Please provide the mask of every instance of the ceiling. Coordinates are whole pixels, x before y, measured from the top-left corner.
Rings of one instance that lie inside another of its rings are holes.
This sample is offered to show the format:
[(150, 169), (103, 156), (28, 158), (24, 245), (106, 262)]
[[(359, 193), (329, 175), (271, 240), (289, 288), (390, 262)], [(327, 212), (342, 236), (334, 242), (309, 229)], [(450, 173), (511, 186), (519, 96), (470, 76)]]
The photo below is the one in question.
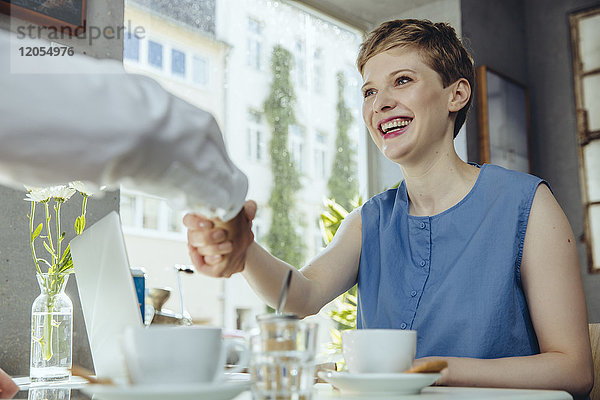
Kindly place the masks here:
[(295, 0), (317, 10), (335, 17), (347, 23), (363, 30), (369, 30), (381, 22), (395, 17), (404, 12), (438, 0)]

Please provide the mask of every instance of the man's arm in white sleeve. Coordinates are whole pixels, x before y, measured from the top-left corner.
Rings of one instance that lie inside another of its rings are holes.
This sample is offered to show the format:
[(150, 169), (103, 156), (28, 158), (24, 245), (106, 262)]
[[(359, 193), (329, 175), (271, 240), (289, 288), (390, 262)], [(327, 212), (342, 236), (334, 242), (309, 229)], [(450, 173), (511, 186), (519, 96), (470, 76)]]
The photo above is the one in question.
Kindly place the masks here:
[[(213, 116), (168, 93), (152, 79), (137, 75), (126, 74), (119, 62), (96, 60), (82, 56), (62, 57), (60, 61), (53, 59), (49, 69), (61, 71), (61, 62), (69, 73), (27, 74), (12, 73), (6, 62), (11, 50), (9, 35), (0, 30), (0, 55), (6, 65), (0, 65), (0, 182), (14, 186), (22, 184), (37, 185), (57, 184), (77, 180), (103, 185), (115, 185), (121, 183), (179, 202), (182, 207), (206, 212), (208, 208), (226, 221), (241, 211), (247, 191), (247, 178), (231, 161), (226, 152), (221, 132)], [(47, 58), (41, 56), (36, 62), (45, 63)]]

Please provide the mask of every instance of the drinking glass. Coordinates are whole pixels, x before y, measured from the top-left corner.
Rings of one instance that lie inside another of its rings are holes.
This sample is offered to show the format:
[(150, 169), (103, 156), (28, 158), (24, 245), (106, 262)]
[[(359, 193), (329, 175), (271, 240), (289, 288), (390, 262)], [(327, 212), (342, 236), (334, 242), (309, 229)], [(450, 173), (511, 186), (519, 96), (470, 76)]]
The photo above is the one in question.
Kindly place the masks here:
[(317, 331), (318, 325), (299, 320), (297, 316), (288, 314), (278, 315), (272, 314), (258, 317), (260, 332), (250, 337), (250, 346), (251, 354), (250, 369), (253, 381), (252, 390), (254, 400), (311, 400), (314, 382)]

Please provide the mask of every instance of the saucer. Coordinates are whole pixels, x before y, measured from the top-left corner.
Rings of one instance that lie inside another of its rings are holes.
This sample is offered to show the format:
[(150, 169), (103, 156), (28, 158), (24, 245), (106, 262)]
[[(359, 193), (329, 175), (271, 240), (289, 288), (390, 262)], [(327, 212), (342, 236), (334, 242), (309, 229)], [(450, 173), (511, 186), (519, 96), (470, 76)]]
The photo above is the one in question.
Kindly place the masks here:
[(380, 396), (385, 395), (402, 395), (417, 394), (424, 388), (432, 384), (441, 377), (441, 373), (372, 373), (352, 374), (348, 372), (320, 371), (317, 376), (338, 388), (344, 393), (367, 394)]
[(166, 399), (179, 400), (229, 400), (246, 390), (250, 390), (250, 382), (221, 382), (219, 383), (179, 384), (141, 385), (88, 385), (81, 388), (80, 390), (89, 396), (94, 396), (94, 399), (107, 400), (162, 400)]

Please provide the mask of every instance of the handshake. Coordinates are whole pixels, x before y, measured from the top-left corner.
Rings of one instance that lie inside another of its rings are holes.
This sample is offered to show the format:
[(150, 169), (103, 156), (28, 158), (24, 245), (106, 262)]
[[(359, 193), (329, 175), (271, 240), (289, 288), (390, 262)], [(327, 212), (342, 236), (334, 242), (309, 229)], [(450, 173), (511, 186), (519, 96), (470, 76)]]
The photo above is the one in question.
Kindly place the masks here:
[(254, 236), (252, 230), (252, 221), (256, 214), (257, 206), (254, 201), (248, 200), (238, 215), (229, 221), (224, 222), (218, 218), (211, 219), (198, 214), (188, 214), (184, 216), (183, 222), (187, 229), (188, 248), (192, 262), (198, 271), (212, 277), (229, 277), (234, 274), (243, 271), (245, 264), (248, 247), (254, 242)]

